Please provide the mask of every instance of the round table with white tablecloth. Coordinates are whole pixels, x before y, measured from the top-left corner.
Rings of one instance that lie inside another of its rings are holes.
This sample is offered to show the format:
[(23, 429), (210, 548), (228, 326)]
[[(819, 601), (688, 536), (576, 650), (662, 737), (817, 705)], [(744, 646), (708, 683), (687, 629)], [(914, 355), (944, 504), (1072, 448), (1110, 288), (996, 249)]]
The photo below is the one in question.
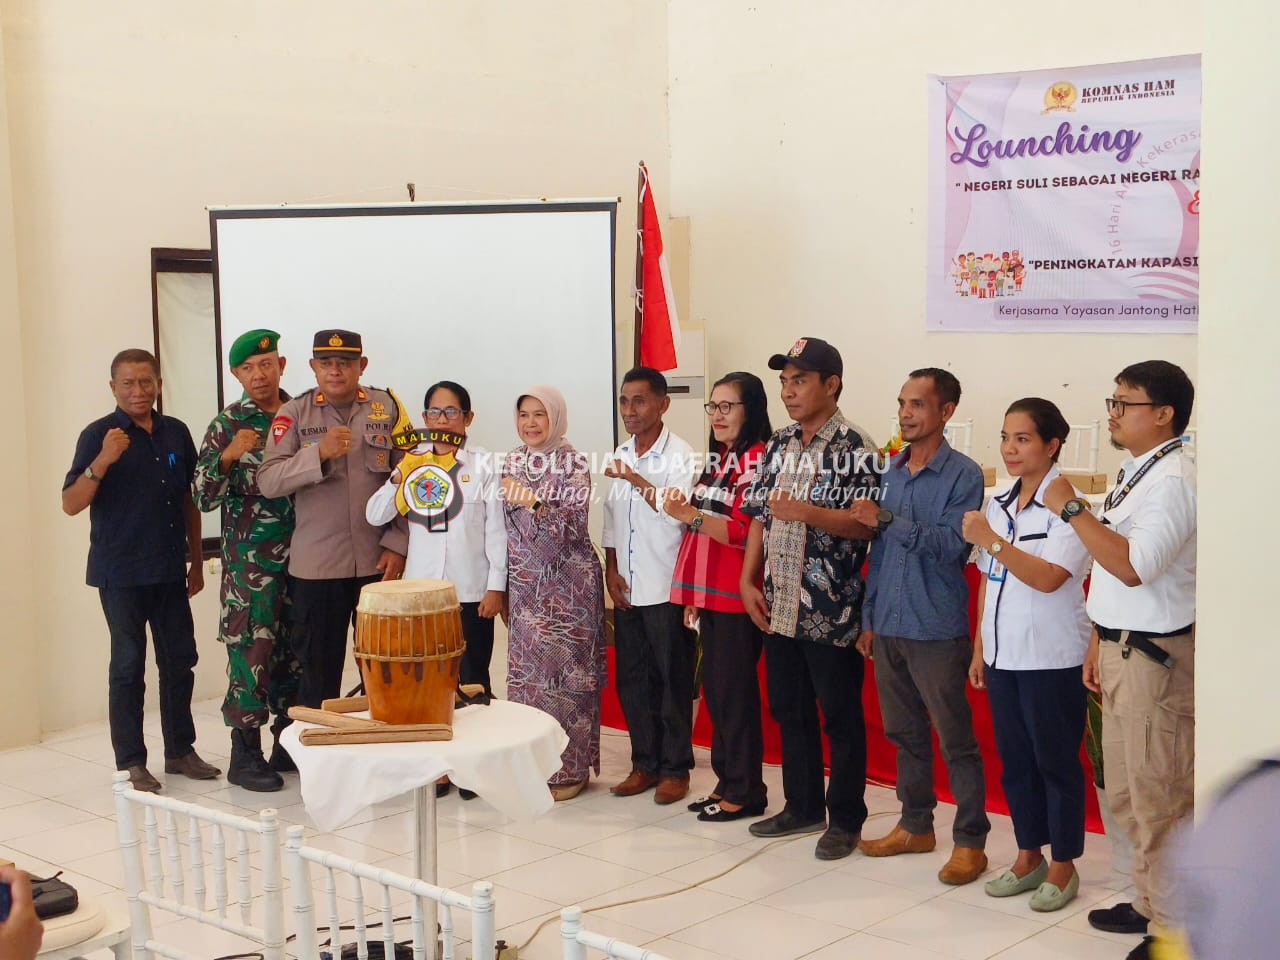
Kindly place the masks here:
[(454, 711), (452, 741), (302, 745), (298, 735), (310, 725), (297, 720), (282, 733), (281, 740), (299, 769), (303, 804), (321, 831), (335, 831), (364, 808), (412, 791), (415, 815), (415, 871), (418, 878), (436, 884), (435, 781), (447, 774), (458, 787), (472, 790), (500, 812), (515, 819), (530, 820), (548, 811), (554, 803), (546, 782), (559, 769), (568, 738), (558, 722), (545, 712), (523, 705), (495, 699), (486, 705), (472, 704)]

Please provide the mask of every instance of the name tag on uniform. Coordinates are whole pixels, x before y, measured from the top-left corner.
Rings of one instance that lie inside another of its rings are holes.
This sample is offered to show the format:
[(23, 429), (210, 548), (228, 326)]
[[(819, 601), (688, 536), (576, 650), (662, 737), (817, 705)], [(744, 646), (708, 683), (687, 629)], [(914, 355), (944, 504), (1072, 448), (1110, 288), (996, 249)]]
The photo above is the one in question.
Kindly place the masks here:
[(990, 568), (987, 575), (988, 580), (994, 582), (1004, 582), (1007, 577), (1007, 568), (993, 556), (990, 559)]

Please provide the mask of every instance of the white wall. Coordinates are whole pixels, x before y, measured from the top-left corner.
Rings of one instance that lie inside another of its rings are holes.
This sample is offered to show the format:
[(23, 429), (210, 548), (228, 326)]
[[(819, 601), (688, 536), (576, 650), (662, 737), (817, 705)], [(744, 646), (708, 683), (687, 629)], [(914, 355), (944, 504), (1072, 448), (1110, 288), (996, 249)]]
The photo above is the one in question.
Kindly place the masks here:
[[(1276, 364), (1280, 341), (1270, 283), (1280, 259), (1280, 245), (1273, 226), (1280, 217), (1280, 186), (1270, 171), (1280, 143), (1267, 90), (1277, 16), (1274, 5), (1253, 0), (1234, 0), (1216, 5), (1206, 23), (1204, 51), (1206, 171), (1202, 263), (1202, 313), (1214, 318), (1201, 333), (1199, 395), (1201, 424), (1212, 423), (1200, 436), (1197, 707), (1197, 779), (1203, 796), (1251, 758), (1280, 755), (1280, 725), (1276, 710), (1276, 689), (1280, 674), (1280, 649), (1275, 630), (1276, 549), (1280, 538), (1280, 516), (1271, 507), (1280, 460), (1272, 429), (1279, 399)], [(1262, 282), (1240, 282), (1254, 275)]]
[[(965, 388), (957, 417), (975, 419), (974, 456), (988, 466), (1000, 463), (996, 444), (1004, 410), (1013, 399), (1035, 394), (1056, 401), (1071, 422), (1105, 419), (1103, 404), (1115, 373), (1129, 362), (1159, 357), (1178, 363), (1196, 376), (1196, 344), (1194, 336), (986, 335), (925, 333), (923, 271), (928, 209), (926, 76), (993, 72), (1137, 59), (1199, 50), (1199, 2), (1140, 0), (1125, 5), (1121, 24), (1112, 0), (1083, 0), (1064, 11), (1046, 4), (1026, 4), (984, 20), (958, 15), (956, 4), (924, 0), (870, 6), (838, 0), (704, 0), (670, 4), (670, 121), (672, 152), (672, 215), (691, 218), (692, 320), (706, 322), (713, 375), (739, 367), (759, 373), (774, 392), (766, 359), (805, 333), (826, 338), (841, 350), (846, 366), (843, 412), (876, 433), (886, 432), (896, 410), (896, 393), (910, 369), (930, 365), (951, 368)], [(1102, 466), (1113, 473), (1120, 459), (1107, 449)]]
[(0, 610), (4, 610), (4, 665), (0, 675), (0, 748), (35, 741), (40, 731), (38, 685), (32, 682), (38, 673), (44, 637), (37, 633), (36, 605), (32, 592), (33, 558), (42, 553), (33, 539), (28, 507), (30, 491), (25, 453), (29, 436), (27, 393), (22, 351), (23, 331), (19, 322), (17, 283), (18, 279), (4, 66), (3, 31), (0, 27), (0, 342), (8, 347), (3, 352), (4, 378), (9, 387), (6, 455), (0, 456), (0, 503), (5, 504), (0, 559)]
[[(624, 196), (618, 228), (619, 343), (630, 344), (629, 285), (637, 160), (646, 160), (660, 196), (668, 192), (666, 109), (666, 21), (663, 9), (638, 0), (498, 0), (484, 5), (404, 0), (362, 6), (312, 0), (173, 5), (159, 0), (93, 6), (76, 0), (4, 0), (2, 28), (19, 279), (22, 355), (30, 386), (39, 390), (39, 429), (29, 430), (24, 446), (31, 494), (10, 474), (18, 457), (0, 468), (7, 515), (5, 545), (30, 541), (35, 555), (8, 557), (37, 571), (35, 632), (42, 640), (38, 668), (30, 668), (27, 683), (39, 689), (40, 728), (55, 730), (105, 716), (107, 639), (95, 592), (83, 585), (88, 517), (68, 519), (59, 510), (60, 481), (69, 464), (76, 434), (112, 402), (107, 390), (108, 364), (115, 351), (127, 346), (151, 346), (149, 251), (151, 246), (199, 247), (209, 243), (205, 204), (275, 202), (405, 200), (403, 183), (416, 181), (419, 199)], [(194, 605), (201, 656), (196, 696), (215, 696), (224, 685), (225, 655), (216, 644), (217, 590), (213, 580)], [(5, 280), (13, 271), (5, 193), (0, 193), (0, 301), (13, 289)], [(0, 729), (8, 731), (16, 705), (0, 704)], [(29, 524), (30, 536), (11, 541), (9, 524)], [(307, 345), (285, 346), (300, 361)], [(377, 357), (371, 359), (368, 378), (377, 383)]]

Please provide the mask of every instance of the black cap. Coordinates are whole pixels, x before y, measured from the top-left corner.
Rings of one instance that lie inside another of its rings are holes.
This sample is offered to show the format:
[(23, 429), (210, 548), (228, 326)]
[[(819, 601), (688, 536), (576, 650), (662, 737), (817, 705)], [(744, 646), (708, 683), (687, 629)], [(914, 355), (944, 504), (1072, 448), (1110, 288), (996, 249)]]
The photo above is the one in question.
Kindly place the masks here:
[(770, 359), (768, 365), (772, 370), (782, 370), (788, 363), (801, 369), (832, 374), (843, 377), (843, 363), (840, 353), (826, 341), (816, 338), (799, 338), (786, 354), (775, 354)]
[(337, 329), (319, 330), (315, 335), (313, 341), (313, 355), (317, 357), (339, 355), (358, 357), (362, 355), (362, 340), (360, 334), (349, 331)]

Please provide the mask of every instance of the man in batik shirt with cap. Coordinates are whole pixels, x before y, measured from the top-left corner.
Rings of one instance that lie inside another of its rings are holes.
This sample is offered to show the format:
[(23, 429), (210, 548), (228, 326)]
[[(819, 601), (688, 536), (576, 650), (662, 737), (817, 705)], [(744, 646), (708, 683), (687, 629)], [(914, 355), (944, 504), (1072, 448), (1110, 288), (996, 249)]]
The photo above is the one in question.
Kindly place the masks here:
[[(267, 792), (281, 789), (284, 783), (278, 771), (295, 769), (287, 753), (278, 746), (278, 734), (287, 720), (287, 708), (296, 702), (301, 669), (290, 642), (286, 568), (295, 515), (289, 497), (263, 497), (256, 481), (272, 419), (289, 397), (279, 386), (286, 360), (278, 355), (278, 333), (260, 328), (241, 335), (232, 345), (228, 356), (232, 373), (243, 388), (243, 396), (219, 413), (205, 433), (195, 472), (194, 496), (197, 507), (206, 512), (222, 507), (223, 515), (220, 641), (225, 644), (228, 658), (228, 687), (222, 709), (225, 722), (231, 729), (232, 750), (228, 781), (252, 791)], [(262, 753), (261, 731), (270, 713), (274, 714), (277, 743), (269, 764)]]

